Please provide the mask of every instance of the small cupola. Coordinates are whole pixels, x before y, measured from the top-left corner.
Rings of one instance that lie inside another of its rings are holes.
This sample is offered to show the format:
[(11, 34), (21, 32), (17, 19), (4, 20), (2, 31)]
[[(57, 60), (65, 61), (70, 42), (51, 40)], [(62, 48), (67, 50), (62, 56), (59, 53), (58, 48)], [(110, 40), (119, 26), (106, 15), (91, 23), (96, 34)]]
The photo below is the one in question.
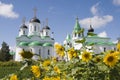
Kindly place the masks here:
[(43, 27), (42, 31), (43, 29), (43, 36), (50, 36), (50, 27), (48, 25), (48, 19), (46, 19), (46, 25), (47, 26)]
[(94, 32), (94, 30), (90, 24), (90, 29), (89, 27), (88, 32)]
[(30, 21), (31, 24), (33, 22), (40, 23), (40, 20), (36, 17), (36, 13), (37, 9), (35, 7), (34, 12), (34, 16)]
[(19, 36), (23, 35), (27, 35), (27, 30), (28, 28), (25, 24), (25, 18), (23, 18), (23, 21), (21, 22), (23, 22), (21, 26), (20, 25)]

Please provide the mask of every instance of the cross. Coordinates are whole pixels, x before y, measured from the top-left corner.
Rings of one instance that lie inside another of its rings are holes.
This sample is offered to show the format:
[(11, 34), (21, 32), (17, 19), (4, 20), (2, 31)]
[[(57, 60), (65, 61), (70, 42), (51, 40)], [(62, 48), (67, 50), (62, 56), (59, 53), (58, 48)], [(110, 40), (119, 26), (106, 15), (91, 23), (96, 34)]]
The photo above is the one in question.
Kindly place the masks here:
[(48, 18), (46, 18), (46, 24), (48, 27)]
[(92, 22), (91, 17), (89, 23), (90, 21), (90, 26)]
[(36, 17), (37, 8), (36, 10), (36, 8), (32, 9), (34, 10), (34, 17)]
[(77, 22), (79, 18), (78, 19), (78, 15), (76, 18)]
[(25, 22), (26, 18), (24, 17), (23, 16), (22, 23), (25, 24)]

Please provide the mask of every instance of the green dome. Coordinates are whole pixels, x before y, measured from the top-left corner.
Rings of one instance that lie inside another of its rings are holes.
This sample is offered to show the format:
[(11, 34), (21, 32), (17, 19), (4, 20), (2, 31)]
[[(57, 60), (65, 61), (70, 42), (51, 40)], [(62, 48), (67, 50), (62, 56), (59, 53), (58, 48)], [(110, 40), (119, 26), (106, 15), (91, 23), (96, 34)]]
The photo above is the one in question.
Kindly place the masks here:
[(22, 46), (28, 46), (28, 42), (21, 42), (17, 45)]
[(43, 46), (52, 46), (50, 47), (54, 46), (50, 43), (44, 43)]
[(77, 17), (76, 21), (73, 32), (75, 32), (75, 33), (80, 31), (81, 29), (78, 19)]
[(38, 41), (34, 41), (30, 43), (29, 46), (43, 46), (41, 45), (43, 44)]

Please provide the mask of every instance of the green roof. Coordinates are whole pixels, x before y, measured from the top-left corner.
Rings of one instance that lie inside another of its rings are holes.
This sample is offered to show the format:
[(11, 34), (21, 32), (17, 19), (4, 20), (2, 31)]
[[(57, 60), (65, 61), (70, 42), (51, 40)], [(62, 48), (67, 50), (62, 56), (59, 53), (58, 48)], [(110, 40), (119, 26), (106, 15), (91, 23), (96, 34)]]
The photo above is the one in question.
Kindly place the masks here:
[(44, 48), (46, 46), (52, 46), (50, 47), (54, 46), (50, 43), (45, 43), (43, 44)]
[(28, 46), (29, 43), (27, 42), (21, 42), (17, 45), (22, 46)]
[(51, 38), (48, 36), (41, 36), (42, 39)]
[(43, 46), (41, 45), (43, 44), (38, 41), (34, 41), (30, 43), (29, 46)]
[(96, 35), (92, 36), (88, 36), (85, 38), (96, 38), (107, 39), (111, 39), (107, 37), (100, 37)]
[(82, 29), (81, 28), (77, 17), (76, 21), (73, 32), (78, 32)]
[(71, 37), (69, 33), (66, 38), (67, 41), (70, 41), (71, 39)]
[(86, 45), (95, 45), (93, 44), (98, 45), (117, 45), (111, 42), (86, 42)]

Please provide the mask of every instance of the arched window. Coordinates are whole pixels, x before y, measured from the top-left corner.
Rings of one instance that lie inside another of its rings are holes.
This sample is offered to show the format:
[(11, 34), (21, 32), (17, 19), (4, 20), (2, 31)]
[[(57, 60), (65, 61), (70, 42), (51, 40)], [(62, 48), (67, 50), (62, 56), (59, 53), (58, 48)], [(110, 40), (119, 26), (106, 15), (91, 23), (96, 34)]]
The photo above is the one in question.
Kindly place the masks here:
[(39, 49), (39, 56), (41, 56), (41, 49)]
[(46, 32), (46, 36), (48, 36), (48, 32)]
[(34, 31), (36, 31), (36, 26), (34, 26)]
[(76, 38), (76, 34), (75, 32), (75, 36)]
[(48, 55), (50, 55), (50, 50), (48, 48)]
[(23, 31), (24, 36), (25, 35), (25, 31)]
[(78, 37), (80, 37), (80, 33), (79, 32)]
[(106, 49), (104, 46), (104, 51), (105, 53)]

